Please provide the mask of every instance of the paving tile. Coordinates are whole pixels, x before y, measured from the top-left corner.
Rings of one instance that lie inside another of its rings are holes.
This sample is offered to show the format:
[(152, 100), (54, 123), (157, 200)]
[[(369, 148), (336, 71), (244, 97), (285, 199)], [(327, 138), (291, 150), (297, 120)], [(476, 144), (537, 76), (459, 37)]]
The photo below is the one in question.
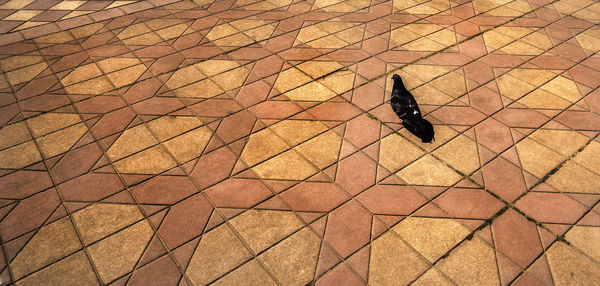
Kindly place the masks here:
[(438, 262), (438, 269), (445, 273), (454, 281), (462, 285), (476, 285), (480, 283), (493, 284), (499, 284), (499, 279), (497, 271), (495, 257), (493, 249), (478, 238), (465, 241), (460, 247), (453, 250), (447, 258)]
[(67, 285), (100, 285), (95, 275), (91, 265), (84, 252), (80, 251), (38, 272), (21, 280), (16, 284), (21, 285), (36, 285), (48, 283), (53, 283)]
[(73, 216), (73, 220), (84, 242), (88, 245), (124, 227), (144, 218), (137, 206), (129, 205), (107, 204), (95, 204), (74, 213)]
[(328, 223), (325, 233), (325, 239), (343, 258), (348, 256), (369, 242), (370, 235), (371, 215), (359, 205), (352, 200), (341, 207), (332, 212), (329, 216)]
[(249, 210), (232, 219), (231, 223), (234, 228), (249, 245), (255, 253), (259, 253), (295, 231), (302, 227), (302, 223), (292, 212), (282, 211), (260, 210)]
[(451, 215), (452, 217), (459, 218), (486, 219), (491, 217), (505, 205), (500, 201), (481, 189), (470, 189), (452, 188), (442, 194), (434, 200), (435, 203)]
[(579, 283), (595, 283), (600, 281), (599, 272), (599, 266), (588, 258), (562, 242), (557, 242), (547, 252), (548, 262), (552, 270), (552, 276), (556, 284), (561, 285), (565, 285), (572, 282)]
[(515, 204), (515, 206), (537, 221), (542, 222), (549, 222), (574, 224), (586, 212), (586, 208), (568, 197), (566, 195), (554, 193), (539, 193), (533, 192), (526, 195)]
[(492, 226), (496, 248), (502, 253), (523, 268), (526, 268), (542, 251), (535, 224), (529, 221), (524, 217), (513, 210), (509, 209), (492, 222)]
[(202, 233), (205, 226), (208, 221), (213, 208), (205, 198), (199, 193), (172, 206), (167, 214), (158, 231), (165, 245), (169, 249), (173, 249)]
[(260, 285), (277, 285), (260, 264), (256, 260), (252, 260), (247, 263), (236, 269), (219, 280), (215, 281), (214, 285), (230, 285), (237, 284)]

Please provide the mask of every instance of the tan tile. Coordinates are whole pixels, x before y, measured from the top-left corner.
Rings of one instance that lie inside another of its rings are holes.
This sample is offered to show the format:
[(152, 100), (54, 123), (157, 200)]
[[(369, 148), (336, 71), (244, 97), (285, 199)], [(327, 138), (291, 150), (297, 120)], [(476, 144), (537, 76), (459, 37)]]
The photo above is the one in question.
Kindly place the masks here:
[(581, 47), (590, 51), (596, 52), (600, 51), (600, 34), (598, 30), (589, 30), (579, 34), (575, 37), (577, 41), (580, 45)]
[(119, 172), (124, 173), (153, 174), (157, 174), (176, 166), (176, 164), (168, 153), (158, 146), (156, 146), (116, 162), (114, 165)]
[(154, 45), (159, 43), (163, 41), (157, 34), (153, 33), (146, 33), (148, 34), (144, 34), (130, 38), (126, 39), (122, 41), (125, 45)]
[(107, 78), (103, 77), (98, 77), (93, 79), (92, 79), (72, 85), (65, 87), (65, 90), (70, 94), (96, 95), (99, 95), (103, 93), (115, 89), (111, 83)]
[(185, 273), (193, 283), (197, 285), (204, 285), (209, 283), (252, 257), (250, 253), (244, 246), (227, 224), (224, 224), (203, 235), (192, 257), (189, 265)]
[(524, 97), (518, 100), (518, 102), (526, 106), (531, 108), (548, 109), (564, 109), (571, 105), (571, 102), (564, 99), (546, 91), (542, 89), (537, 89), (532, 92), (528, 94)]
[(416, 40), (402, 46), (403, 47), (410, 51), (438, 51), (444, 48), (444, 45), (443, 45), (428, 38), (423, 37), (425, 38), (420, 38)]
[(229, 91), (241, 87), (249, 73), (249, 71), (244, 67), (239, 67), (239, 68), (225, 72), (221, 74), (212, 77), (213, 81), (218, 85), (225, 91)]
[(417, 286), (426, 286), (431, 285), (448, 286), (455, 285), (433, 268), (432, 268), (429, 270), (424, 274), (420, 277), (413, 283), (410, 285)]
[(288, 149), (289, 147), (274, 133), (269, 128), (250, 135), (248, 143), (245, 146), (240, 158), (250, 166), (252, 166)]
[(417, 39), (421, 36), (419, 35), (403, 28), (399, 28), (391, 31), (390, 36), (390, 42), (395, 46), (401, 46)]
[(193, 66), (187, 66), (176, 71), (171, 77), (165, 84), (169, 89), (175, 89), (183, 86), (200, 80), (206, 78), (198, 69)]
[(136, 263), (152, 237), (153, 232), (148, 222), (144, 220), (88, 247), (89, 254), (99, 274), (101, 279), (104, 283), (108, 283), (122, 275), (133, 270)]
[(50, 134), (44, 136), (37, 139), (39, 146), (40, 150), (45, 157), (49, 158), (67, 151), (89, 130), (84, 123), (80, 123), (69, 127)]
[(209, 33), (206, 36), (209, 40), (214, 41), (218, 39), (238, 33), (240, 31), (233, 26), (227, 23), (213, 27)]
[(311, 26), (306, 26), (300, 29), (300, 31), (297, 36), (296, 39), (302, 42), (306, 43), (315, 40), (315, 39), (324, 37), (328, 35), (329, 33), (321, 29), (320, 29), (318, 25), (309, 25)]
[(328, 131), (296, 147), (299, 152), (318, 167), (322, 169), (336, 162), (338, 158), (340, 147), (343, 139), (332, 131)]
[(438, 268), (445, 273), (455, 282), (459, 285), (496, 285), (500, 284), (494, 250), (477, 237), (471, 240), (466, 241), (456, 249), (452, 251), (448, 257), (442, 260), (437, 264)]
[(496, 0), (492, 1), (488, 0), (473, 0), (473, 7), (479, 11), (487, 11), (505, 4), (511, 1), (509, 0)]
[(600, 284), (600, 266), (572, 248), (561, 242), (557, 242), (550, 247), (546, 254), (555, 285), (561, 286), (564, 285), (596, 285)]
[(285, 211), (259, 210), (253, 210), (251, 209), (236, 217), (230, 221), (232, 226), (241, 236), (256, 254), (271, 246), (290, 234), (303, 226), (302, 222), (291, 212)]
[(144, 218), (136, 205), (112, 204), (97, 203), (78, 211), (73, 214), (73, 220), (83, 240), (86, 244), (90, 244), (122, 228)]
[(575, 131), (563, 130), (558, 130), (538, 129), (528, 137), (540, 143), (565, 156), (569, 156), (576, 152), (579, 148), (585, 145), (589, 139), (585, 136), (580, 133)]
[(160, 18), (158, 19), (152, 19), (148, 21), (144, 22), (144, 24), (153, 30), (159, 30), (168, 27), (183, 23), (181, 19), (173, 18)]
[(73, 11), (68, 14), (62, 18), (63, 20), (66, 19), (73, 18), (75, 17), (84, 15), (89, 14), (94, 12), (96, 11), (85, 10), (81, 10), (83, 11)]
[(516, 100), (535, 89), (536, 87), (530, 84), (516, 78), (508, 74), (505, 74), (496, 79), (497, 84), (501, 95), (505, 96), (511, 99)]
[[(423, 82), (428, 82), (448, 72), (446, 68), (441, 66), (427, 65), (410, 65), (403, 68), (402, 71), (418, 79)], [(391, 84), (389, 90), (391, 92)]]
[(430, 85), (423, 85), (419, 87), (411, 91), (411, 92), (419, 104), (443, 105), (450, 102), (454, 100), (455, 98), (448, 95), (441, 91), (434, 88)]
[(262, 178), (268, 179), (297, 180), (303, 180), (319, 171), (305, 160), (293, 150), (290, 150), (273, 158), (254, 167), (253, 170)]
[(253, 29), (244, 31), (244, 34), (252, 39), (257, 42), (267, 39), (272, 35), (275, 29), (275, 26), (271, 25), (262, 25), (264, 26), (257, 27)]
[(10, 85), (7, 79), (5, 78), (4, 74), (0, 74), (0, 89), (2, 89), (9, 88), (10, 86)]
[(304, 228), (298, 232), (266, 251), (258, 257), (273, 274), (282, 285), (304, 285), (313, 280), (314, 273), (317, 263), (321, 241), (309, 228)]
[(137, 1), (114, 1), (114, 2), (105, 8), (106, 9), (108, 9), (125, 5), (134, 3)]
[(399, 238), (391, 232), (387, 232), (372, 242), (371, 256), (369, 268), (369, 285), (407, 285), (428, 269), (430, 266)]
[(278, 77), (273, 87), (280, 92), (285, 92), (307, 83), (311, 81), (312, 79), (298, 69), (294, 68), (291, 68), (279, 73)]
[(27, 82), (31, 80), (46, 69), (49, 66), (44, 62), (36, 64), (18, 69), (5, 73), (8, 80), (13, 86), (22, 83)]
[(219, 46), (228, 47), (232, 47), (245, 46), (253, 43), (254, 41), (248, 36), (242, 33), (232, 35), (212, 41), (213, 44)]
[(541, 54), (545, 51), (544, 50), (528, 44), (521, 41), (518, 41), (511, 43), (499, 49), (502, 51), (508, 54), (519, 55), (537, 55)]
[(118, 34), (117, 35), (118, 38), (122, 40), (146, 33), (151, 32), (151, 28), (150, 30), (146, 25), (142, 23), (138, 23), (138, 24), (131, 25), (126, 28)]
[(490, 47), (495, 50), (500, 48), (508, 44), (513, 41), (514, 41), (514, 39), (496, 30), (490, 30), (483, 33), (483, 36), (486, 46)]
[(50, 10), (74, 10), (85, 3), (87, 1), (63, 1), (59, 3), (50, 8)]
[(442, 91), (447, 94), (455, 98), (458, 98), (466, 93), (466, 87), (465, 80), (463, 76), (455, 72), (451, 72), (431, 82), (431, 85), (437, 89)]
[(212, 132), (206, 127), (202, 127), (197, 129), (179, 136), (168, 141), (163, 144), (175, 158), (179, 163), (186, 162), (201, 155), (209, 140), (212, 134)]
[(565, 237), (572, 245), (598, 261), (600, 261), (600, 227), (584, 226), (575, 226), (566, 233)]
[(1, 5), (0, 4), (0, 9), (11, 10), (11, 9), (15, 9), (15, 10), (23, 8), (28, 5), (35, 1), (36, 0), (10, 0)]
[(222, 278), (216, 281), (213, 285), (217, 286), (236, 285), (254, 285), (258, 286), (265, 285), (277, 285), (269, 275), (260, 265), (256, 260), (252, 260), (247, 263), (236, 269)]
[(453, 247), (459, 243), (470, 233), (465, 227), (451, 219), (428, 218), (408, 217), (395, 226), (393, 230), (397, 233), (410, 245), (426, 257), (429, 261), (433, 263)]
[(195, 98), (210, 98), (215, 96), (224, 92), (221, 88), (214, 83), (208, 79), (204, 79), (206, 80), (199, 81), (175, 90), (173, 91), (178, 97)]
[(477, 143), (464, 135), (460, 135), (432, 153), (442, 160), (448, 163), (453, 167), (466, 174), (470, 174), (471, 173), (480, 167)]
[(396, 134), (391, 134), (380, 141), (379, 163), (389, 171), (394, 172), (407, 165), (424, 154), (425, 153), (408, 140)]
[(334, 62), (326, 61), (308, 61), (296, 66), (301, 70), (308, 75), (313, 78), (318, 78), (343, 68), (343, 66), (338, 63)]
[(551, 78), (555, 77), (555, 74), (551, 72), (546, 70), (534, 69), (521, 69), (517, 68), (509, 72), (510, 75), (523, 81), (531, 84), (537, 86), (539, 86), (550, 80)]
[(12, 57), (5, 58), (1, 60), (0, 61), (0, 66), (5, 72), (39, 63), (44, 61), (43, 57), (39, 56), (10, 56)]
[(441, 162), (429, 155), (426, 155), (395, 174), (401, 178), (409, 184), (443, 186), (450, 186), (462, 178), (461, 176), (446, 166)]
[(416, 145), (428, 151), (431, 151), (446, 143), (447, 142), (458, 134), (455, 130), (447, 126), (443, 125), (434, 125), (435, 135), (436, 140), (430, 143), (424, 143), (417, 137), (404, 128), (399, 131), (399, 133), (412, 142)]
[(52, 265), (17, 282), (16, 285), (21, 286), (48, 285), (63, 285), (67, 286), (90, 285), (99, 285), (97, 278), (84, 252), (80, 251)]
[(15, 279), (19, 279), (24, 276), (52, 263), (69, 254), (81, 248), (81, 244), (71, 223), (69, 218), (64, 218), (42, 227), (32, 238), (19, 253), (10, 264)]
[(580, 10), (572, 15), (580, 19), (584, 19), (589, 20), (592, 22), (599, 19), (598, 13), (599, 15), (600, 11), (600, 5), (596, 3), (584, 9)]
[(231, 60), (208, 60), (193, 65), (204, 74), (207, 76), (214, 76), (223, 73), (223, 72), (233, 70), (241, 65), (235, 61)]
[(70, 33), (66, 32), (62, 31), (64, 32), (60, 32), (43, 36), (35, 38), (34, 39), (35, 42), (40, 43), (51, 43), (55, 44), (60, 43), (64, 43), (75, 40), (74, 39), (74, 38)]
[(141, 63), (138, 59), (134, 58), (128, 58), (112, 57), (110, 58), (104, 59), (98, 62), (97, 61), (97, 66), (103, 71), (106, 73), (110, 73), (125, 68), (130, 67), (141, 64)]
[(61, 79), (61, 83), (65, 86), (84, 81), (102, 75), (102, 72), (95, 63), (91, 63), (79, 67), (75, 69), (66, 76)]
[(172, 116), (166, 115), (148, 122), (148, 126), (153, 133), (157, 136), (159, 140), (164, 141), (172, 138), (183, 133), (193, 129), (203, 124), (198, 118), (191, 116)]
[(561, 163), (564, 159), (562, 156), (548, 148), (528, 138), (526, 138), (515, 145), (517, 149), (523, 169), (533, 174), (539, 178), (541, 178)]
[(0, 129), (0, 150), (14, 145), (19, 144), (32, 139), (28, 129), (25, 122), (18, 122), (10, 125), (6, 125)]
[(336, 96), (336, 94), (324, 85), (318, 82), (312, 82), (289, 91), (284, 94), (292, 100), (303, 101), (325, 101), (332, 98)]
[(579, 100), (582, 96), (574, 82), (562, 76), (558, 76), (547, 83), (540, 88), (544, 90), (552, 93), (555, 95), (572, 102)]
[[(90, 36), (94, 34), (100, 30), (105, 25), (102, 23), (95, 23), (93, 24), (87, 25), (75, 28), (70, 30), (70, 31), (76, 39), (78, 39)], [(69, 2), (70, 1), (64, 1), (58, 4)]]
[(542, 49), (547, 50), (552, 49), (553, 45), (549, 38), (544, 34), (539, 32), (535, 32), (533, 33), (528, 35), (520, 40), (524, 42), (531, 45)]
[(594, 173), (580, 166), (576, 163), (572, 161), (569, 161), (563, 166), (545, 182), (564, 192), (579, 193), (585, 193), (600, 194), (600, 175)]
[(42, 160), (42, 158), (38, 150), (38, 149), (33, 141), (29, 141), (9, 148), (4, 150), (0, 151), (0, 168), (13, 169), (19, 169), (26, 166), (31, 164)]
[(300, 120), (284, 120), (270, 127), (269, 128), (281, 137), (287, 142), (294, 146), (308, 139), (313, 137), (328, 129), (324, 124), (318, 121)]
[(112, 160), (117, 160), (144, 149), (149, 147), (158, 143), (146, 126), (141, 124), (134, 127), (126, 129), (106, 152), (107, 156)]
[(159, 36), (165, 40), (168, 40), (176, 38), (180, 36), (188, 27), (186, 24), (181, 24), (173, 26), (164, 29), (158, 30), (157, 33)]
[(398, 0), (394, 0), (393, 3), (393, 7), (396, 9), (400, 10), (404, 10), (418, 5), (421, 4), (428, 2), (428, 0), (410, 0), (404, 1)]
[(353, 86), (355, 75), (352, 71), (346, 70), (342, 70), (344, 71), (339, 71), (329, 75), (324, 78), (320, 79), (319, 82), (327, 87), (332, 90), (335, 94), (340, 95), (347, 91), (352, 90)]
[(35, 137), (39, 137), (75, 124), (81, 122), (80, 116), (76, 114), (62, 113), (44, 113), (44, 114), (28, 119), (27, 120), (32, 132)]
[(591, 141), (589, 145), (585, 147), (585, 149), (575, 156), (574, 160), (581, 165), (599, 174), (600, 174), (600, 164), (597, 163), (600, 162), (600, 143), (595, 141)]

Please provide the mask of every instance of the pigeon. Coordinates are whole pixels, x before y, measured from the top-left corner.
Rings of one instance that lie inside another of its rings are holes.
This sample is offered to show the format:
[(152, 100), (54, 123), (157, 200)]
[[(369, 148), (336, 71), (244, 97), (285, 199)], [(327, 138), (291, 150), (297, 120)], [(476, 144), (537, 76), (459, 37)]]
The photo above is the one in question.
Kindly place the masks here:
[(403, 126), (410, 132), (421, 139), (423, 143), (430, 143), (434, 138), (434, 130), (432, 125), (430, 122), (423, 118), (420, 110), (415, 99), (409, 91), (405, 87), (400, 76), (395, 74), (391, 77), (394, 82), (390, 102), (393, 110), (402, 121)]

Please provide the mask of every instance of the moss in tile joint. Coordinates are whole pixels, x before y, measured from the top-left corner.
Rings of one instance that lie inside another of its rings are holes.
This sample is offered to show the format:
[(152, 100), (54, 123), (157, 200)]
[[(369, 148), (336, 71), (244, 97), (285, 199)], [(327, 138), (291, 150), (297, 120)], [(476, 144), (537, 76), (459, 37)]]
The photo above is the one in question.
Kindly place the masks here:
[(368, 117), (373, 120), (375, 120), (379, 121), (379, 119), (375, 116), (372, 114), (367, 112), (366, 115)]

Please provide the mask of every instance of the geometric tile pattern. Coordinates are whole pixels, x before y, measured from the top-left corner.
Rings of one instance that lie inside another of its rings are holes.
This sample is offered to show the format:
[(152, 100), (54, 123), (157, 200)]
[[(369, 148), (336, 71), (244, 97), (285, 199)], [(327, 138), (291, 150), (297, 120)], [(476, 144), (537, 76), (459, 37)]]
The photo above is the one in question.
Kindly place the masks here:
[[(535, 285), (600, 285), (600, 80), (600, 2), (587, 0), (397, 0), (391, 1), (191, 0), (86, 1), (7, 0), (0, 4), (0, 284), (26, 285), (244, 285)], [(392, 73), (399, 73), (437, 133), (435, 142), (423, 143), (406, 130), (389, 106)]]

